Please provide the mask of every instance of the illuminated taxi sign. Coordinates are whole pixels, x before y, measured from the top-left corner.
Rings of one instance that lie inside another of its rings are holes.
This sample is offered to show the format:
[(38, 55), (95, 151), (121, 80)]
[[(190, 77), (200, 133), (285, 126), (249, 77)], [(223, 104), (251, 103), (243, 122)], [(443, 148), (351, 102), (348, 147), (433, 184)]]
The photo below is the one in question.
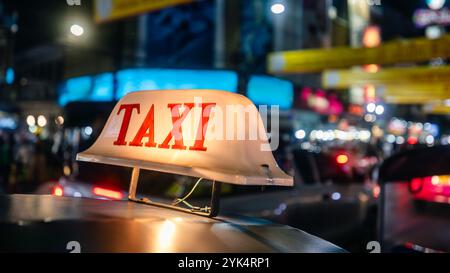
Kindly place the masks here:
[(276, 185), (289, 186), (293, 185), (293, 179), (282, 171), (277, 165), (273, 157), (261, 117), (256, 107), (246, 97), (228, 92), (211, 90), (166, 90), (164, 91), (144, 91), (128, 93), (117, 103), (96, 142), (87, 150), (77, 155), (77, 160), (102, 163), (146, 169), (204, 178), (222, 182), (246, 185)]

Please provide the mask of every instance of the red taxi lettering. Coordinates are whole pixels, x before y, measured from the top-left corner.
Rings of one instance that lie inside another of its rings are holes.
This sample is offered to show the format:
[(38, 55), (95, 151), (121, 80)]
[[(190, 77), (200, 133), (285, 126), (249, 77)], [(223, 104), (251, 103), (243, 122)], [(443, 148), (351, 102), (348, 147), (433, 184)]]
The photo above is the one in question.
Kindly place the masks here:
[(202, 117), (197, 130), (197, 134), (196, 139), (194, 145), (189, 148), (189, 150), (204, 151), (208, 150), (207, 149), (204, 145), (206, 131), (208, 124), (210, 118), (211, 110), (216, 104), (217, 103), (202, 103)]
[[(185, 103), (184, 106), (185, 108), (182, 114), (180, 116), (179, 109), (182, 104), (168, 104), (168, 106), (171, 110), (173, 127), (165, 139), (162, 144), (158, 145), (158, 148), (172, 149), (176, 149), (183, 150), (187, 148), (184, 145), (181, 125), (187, 115), (194, 106), (194, 103)], [(169, 148), (168, 142), (169, 143), (173, 137), (176, 143)]]
[[(194, 107), (194, 103), (187, 103), (179, 104), (168, 104), (168, 108), (171, 110), (172, 128), (162, 143), (158, 145), (155, 141), (154, 126), (154, 105), (152, 105), (139, 129), (132, 141), (128, 144), (129, 146), (148, 147), (155, 147), (167, 149), (173, 149), (184, 150), (187, 148), (184, 144), (181, 125), (189, 113)], [(211, 110), (217, 103), (201, 103), (202, 115), (197, 129), (195, 143), (188, 149), (195, 151), (206, 151), (207, 149), (204, 145), (206, 131), (210, 117)], [(123, 110), (125, 111), (118, 138), (112, 143), (115, 145), (127, 145), (126, 136), (131, 118), (134, 109), (137, 109), (138, 115), (140, 112), (140, 104), (123, 104), (119, 107), (118, 116)], [(169, 142), (174, 138), (174, 145), (169, 145)], [(180, 114), (180, 108), (184, 105), (184, 110)], [(144, 144), (143, 140), (145, 137), (149, 140)]]
[(118, 146), (126, 145), (127, 143), (125, 140), (126, 135), (128, 130), (129, 124), (133, 110), (133, 109), (137, 109), (138, 115), (140, 111), (140, 105), (138, 104), (122, 104), (119, 109), (118, 113), (116, 114), (119, 115), (123, 109), (124, 110), (125, 110), (124, 116), (120, 130), (117, 140), (112, 144), (116, 145), (120, 145)]
[(156, 144), (154, 140), (154, 105), (152, 105), (144, 121), (141, 126), (132, 142), (130, 142), (129, 146), (143, 146), (142, 139), (145, 137), (149, 138), (145, 145), (147, 147), (156, 147)]

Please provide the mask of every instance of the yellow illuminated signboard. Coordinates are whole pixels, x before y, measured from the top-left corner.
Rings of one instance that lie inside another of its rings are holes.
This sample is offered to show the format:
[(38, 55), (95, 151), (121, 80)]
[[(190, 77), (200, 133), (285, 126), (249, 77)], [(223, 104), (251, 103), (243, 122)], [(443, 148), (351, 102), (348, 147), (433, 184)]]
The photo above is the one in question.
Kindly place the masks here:
[(377, 94), (385, 99), (388, 103), (407, 104), (425, 104), (431, 102), (445, 100), (450, 98), (450, 86), (445, 83), (429, 83), (429, 85), (425, 82), (421, 84), (411, 84), (407, 83), (389, 84), (383, 86), (377, 89)]
[(424, 95), (414, 96), (408, 96), (390, 95), (386, 95), (382, 97), (386, 103), (393, 104), (427, 104), (442, 101), (443, 97), (441, 96), (428, 96)]
[(277, 52), (269, 54), (268, 61), (268, 68), (270, 73), (298, 73), (319, 72), (328, 69), (336, 69), (367, 64), (377, 64), (390, 65), (398, 63), (407, 63), (427, 61), (436, 58), (446, 58), (450, 57), (450, 34), (440, 38), (431, 40), (426, 38), (422, 38), (387, 42), (378, 47), (372, 48), (356, 48), (342, 47), (326, 49), (314, 49)]
[(364, 85), (369, 84), (376, 85), (395, 84), (401, 82), (413, 84), (412, 83), (422, 84), (425, 83), (444, 83), (449, 86), (450, 80), (450, 66), (440, 66), (436, 67), (422, 67), (400, 68), (390, 68), (382, 69), (375, 73), (370, 73), (360, 69), (350, 70), (327, 70), (322, 73), (322, 87), (327, 88), (344, 89), (356, 85)]
[(426, 112), (431, 114), (442, 115), (450, 115), (450, 106), (448, 106), (442, 103), (437, 103), (439, 104), (435, 104), (424, 106), (425, 113)]
[(194, 2), (196, 0), (95, 0), (95, 18), (96, 22), (102, 22), (114, 20), (137, 15), (144, 13), (161, 9), (172, 6)]

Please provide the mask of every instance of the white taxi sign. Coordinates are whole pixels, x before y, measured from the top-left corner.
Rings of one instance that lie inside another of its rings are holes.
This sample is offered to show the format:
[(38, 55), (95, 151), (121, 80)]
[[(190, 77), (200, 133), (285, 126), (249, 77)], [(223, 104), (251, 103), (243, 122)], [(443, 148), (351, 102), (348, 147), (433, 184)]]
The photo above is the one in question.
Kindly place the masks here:
[(83, 152), (77, 154), (77, 160), (146, 169), (203, 178), (228, 183), (246, 185), (270, 185), (293, 186), (293, 178), (282, 171), (277, 165), (270, 149), (263, 148), (269, 146), (263, 123), (258, 110), (249, 99), (241, 95), (223, 91), (211, 90), (165, 90), (163, 91), (143, 91), (127, 93), (115, 106), (98, 138), (90, 148)]

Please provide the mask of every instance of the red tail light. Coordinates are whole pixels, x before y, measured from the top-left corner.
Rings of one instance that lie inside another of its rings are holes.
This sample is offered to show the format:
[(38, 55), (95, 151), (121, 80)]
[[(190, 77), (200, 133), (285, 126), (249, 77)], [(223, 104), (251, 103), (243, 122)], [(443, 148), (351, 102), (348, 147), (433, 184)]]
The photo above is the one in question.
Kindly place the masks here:
[(450, 203), (450, 175), (441, 175), (437, 176), (431, 176), (420, 178), (415, 178), (410, 181), (409, 186), (410, 191), (414, 194), (415, 199), (425, 200), (426, 201), (442, 203)]
[(63, 196), (64, 194), (64, 190), (62, 186), (58, 185), (57, 185), (53, 187), (52, 191), (52, 195), (57, 196)]
[(349, 159), (347, 155), (343, 154), (338, 155), (336, 158), (336, 162), (339, 164), (343, 164), (341, 165), (348, 163)]
[(416, 193), (421, 191), (423, 186), (423, 179), (421, 178), (413, 178), (410, 182), (410, 190), (412, 193)]
[(98, 196), (105, 197), (110, 199), (114, 199), (119, 200), (123, 198), (123, 194), (119, 191), (112, 190), (99, 187), (94, 187), (93, 189), (93, 193)]
[(411, 145), (414, 145), (418, 143), (418, 141), (417, 137), (410, 137), (407, 139), (407, 143)]

